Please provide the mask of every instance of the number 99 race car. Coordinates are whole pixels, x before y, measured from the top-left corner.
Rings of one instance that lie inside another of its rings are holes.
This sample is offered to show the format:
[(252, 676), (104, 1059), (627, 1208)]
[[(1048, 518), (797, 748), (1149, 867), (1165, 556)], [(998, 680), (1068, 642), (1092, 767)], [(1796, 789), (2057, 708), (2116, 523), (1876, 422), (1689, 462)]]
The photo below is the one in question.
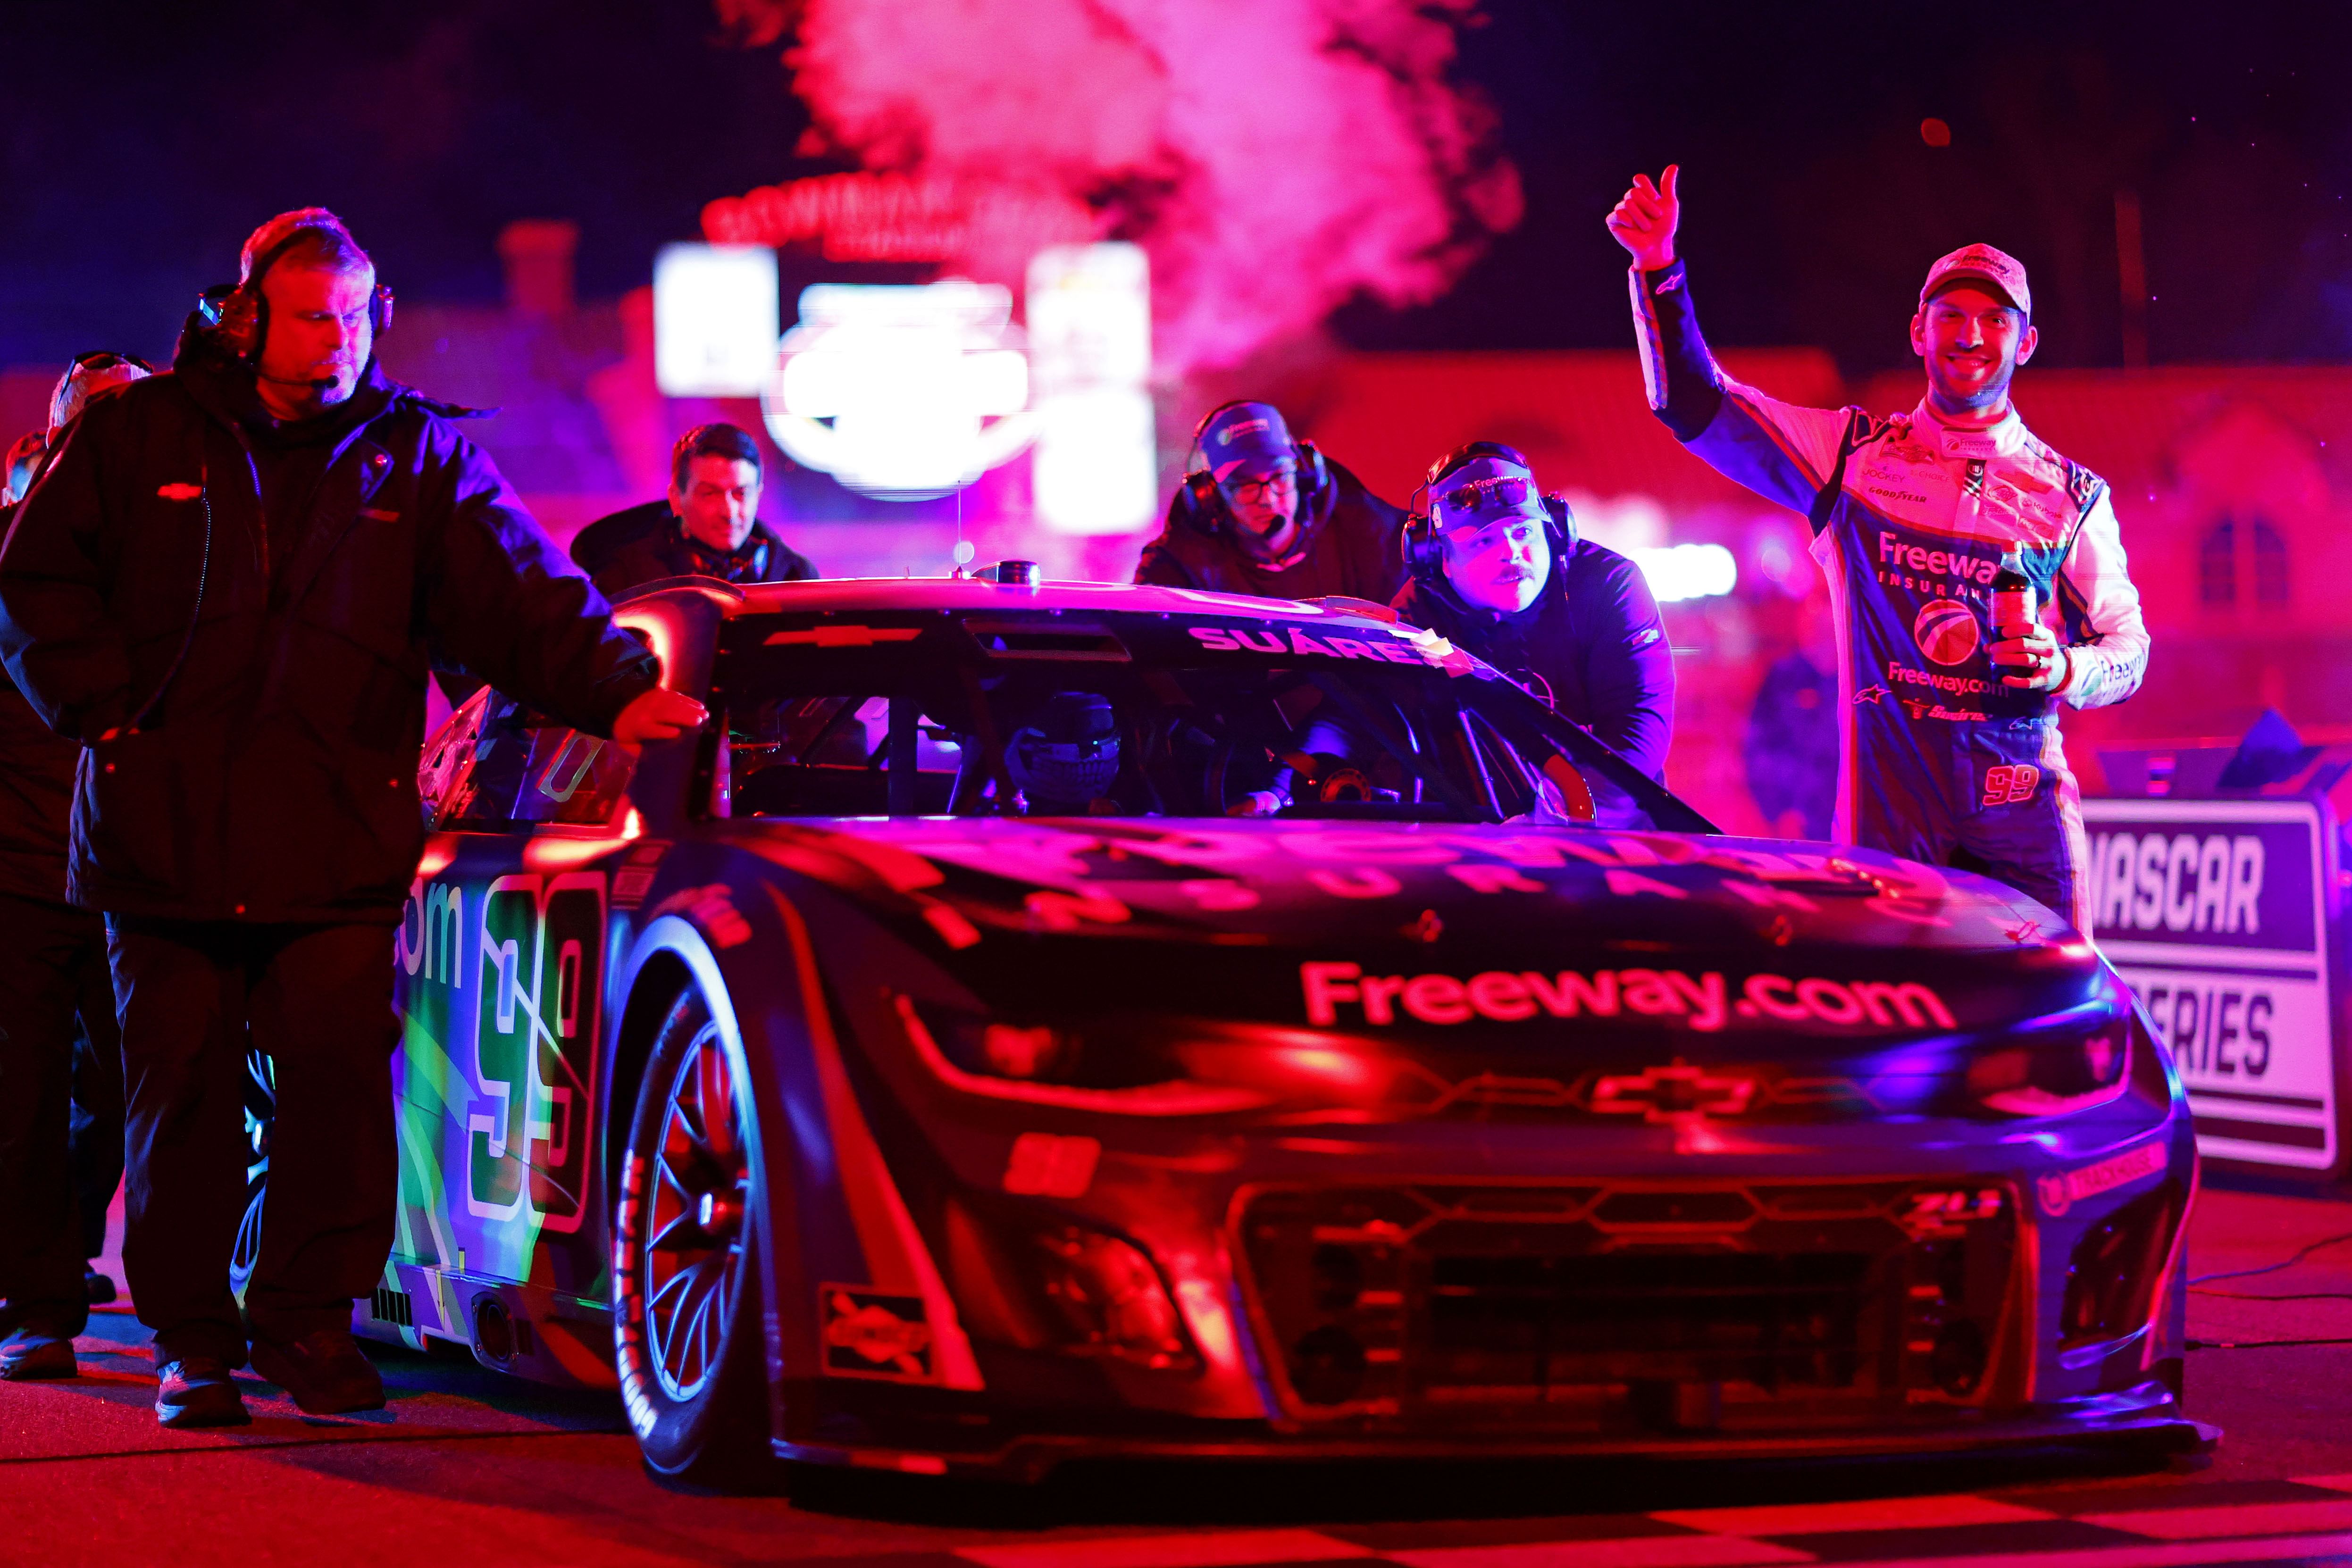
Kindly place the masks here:
[(1067, 1457), (1871, 1453), (2092, 1439), (2179, 1447), (2210, 1435), (2182, 1417), (2185, 1225), (2196, 1161), (2180, 1082), (2128, 994), (2083, 936), (2004, 886), (1867, 852), (1732, 839), (1489, 668), (1369, 605), (980, 580), (654, 584), (618, 612), (714, 718), (701, 734), (631, 754), (481, 692), (428, 743), (423, 782), (433, 830), (396, 943), (402, 1204), (395, 1252), (362, 1327), (415, 1345), (441, 1338), (520, 1376), (616, 1388), (653, 1469), (721, 1477), (751, 1456), (1034, 1479)]

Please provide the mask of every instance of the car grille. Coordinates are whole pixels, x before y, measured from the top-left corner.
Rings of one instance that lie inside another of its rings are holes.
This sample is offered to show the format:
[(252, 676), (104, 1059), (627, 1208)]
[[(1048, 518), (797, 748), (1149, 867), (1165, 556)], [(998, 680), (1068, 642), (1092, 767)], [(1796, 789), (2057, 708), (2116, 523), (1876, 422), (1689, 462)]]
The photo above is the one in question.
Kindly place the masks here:
[(1302, 1419), (1540, 1424), (1602, 1430), (1674, 1430), (1883, 1420), (1890, 1407), (1920, 1416), (1997, 1396), (1995, 1357), (2013, 1256), (2013, 1199), (2001, 1182), (1880, 1182), (1791, 1186), (1587, 1185), (1557, 1187), (1418, 1186), (1258, 1191), (1244, 1203), (1240, 1224), (1253, 1310), (1286, 1410)]

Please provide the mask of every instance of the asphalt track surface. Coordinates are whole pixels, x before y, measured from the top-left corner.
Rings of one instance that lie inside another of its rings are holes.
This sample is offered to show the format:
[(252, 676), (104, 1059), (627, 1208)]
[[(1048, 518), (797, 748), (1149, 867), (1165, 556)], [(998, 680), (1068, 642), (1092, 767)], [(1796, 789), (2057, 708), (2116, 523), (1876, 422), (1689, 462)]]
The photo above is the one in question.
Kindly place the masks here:
[(545, 1392), (451, 1358), (378, 1352), (393, 1398), (387, 1411), (330, 1421), (301, 1416), (276, 1388), (247, 1377), (253, 1427), (231, 1433), (164, 1433), (152, 1419), (152, 1368), (138, 1322), (124, 1310), (101, 1312), (79, 1346), (85, 1375), (71, 1383), (0, 1386), (0, 1563), (530, 1565), (793, 1563), (816, 1568), (1234, 1568), (1320, 1562), (1368, 1568), (1720, 1568), (1774, 1563), (2002, 1563), (2034, 1568), (2184, 1568), (2206, 1563), (2352, 1563), (2352, 1201), (2207, 1186), (2194, 1220), (2191, 1263), (2197, 1276), (2276, 1264), (2313, 1243), (2343, 1237), (2288, 1268), (2206, 1285), (2190, 1297), (2189, 1410), (2228, 1434), (2210, 1457), (2125, 1463), (2058, 1458), (1817, 1467), (1509, 1465), (1071, 1469), (1030, 1491), (863, 1473), (785, 1474), (761, 1496), (710, 1496), (658, 1486), (644, 1473), (611, 1396)]

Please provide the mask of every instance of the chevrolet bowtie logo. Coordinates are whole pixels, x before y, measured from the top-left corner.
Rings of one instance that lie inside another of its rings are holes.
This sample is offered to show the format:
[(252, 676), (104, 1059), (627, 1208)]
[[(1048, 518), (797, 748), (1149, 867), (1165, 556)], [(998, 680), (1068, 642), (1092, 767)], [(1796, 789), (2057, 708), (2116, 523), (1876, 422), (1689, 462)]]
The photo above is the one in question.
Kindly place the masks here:
[(1589, 1110), (1605, 1113), (1640, 1113), (1651, 1124), (1684, 1124), (1714, 1116), (1737, 1116), (1745, 1113), (1754, 1099), (1757, 1084), (1752, 1077), (1712, 1073), (1699, 1067), (1679, 1064), (1647, 1069), (1638, 1075), (1603, 1075), (1597, 1080), (1588, 1100)]

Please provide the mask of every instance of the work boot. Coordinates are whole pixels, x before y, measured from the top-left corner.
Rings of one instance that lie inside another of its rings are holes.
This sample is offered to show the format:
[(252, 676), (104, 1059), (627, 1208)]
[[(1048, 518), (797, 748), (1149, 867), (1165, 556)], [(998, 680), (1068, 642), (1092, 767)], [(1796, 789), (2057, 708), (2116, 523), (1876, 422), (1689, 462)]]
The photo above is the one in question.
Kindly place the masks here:
[(165, 1362), (159, 1369), (159, 1385), (155, 1406), (161, 1426), (176, 1429), (245, 1425), (251, 1421), (226, 1363), (218, 1358), (197, 1356)]
[(84, 1278), (85, 1297), (91, 1305), (111, 1304), (118, 1297), (117, 1284), (110, 1276), (96, 1269), (86, 1265)]
[(73, 1378), (79, 1372), (71, 1338), (49, 1333), (42, 1329), (27, 1326), (20, 1328), (0, 1344), (0, 1379), (14, 1381)]
[(349, 1331), (327, 1327), (283, 1343), (257, 1338), (251, 1343), (251, 1363), (257, 1374), (286, 1389), (305, 1414), (325, 1416), (383, 1408), (385, 1398), (381, 1378)]

